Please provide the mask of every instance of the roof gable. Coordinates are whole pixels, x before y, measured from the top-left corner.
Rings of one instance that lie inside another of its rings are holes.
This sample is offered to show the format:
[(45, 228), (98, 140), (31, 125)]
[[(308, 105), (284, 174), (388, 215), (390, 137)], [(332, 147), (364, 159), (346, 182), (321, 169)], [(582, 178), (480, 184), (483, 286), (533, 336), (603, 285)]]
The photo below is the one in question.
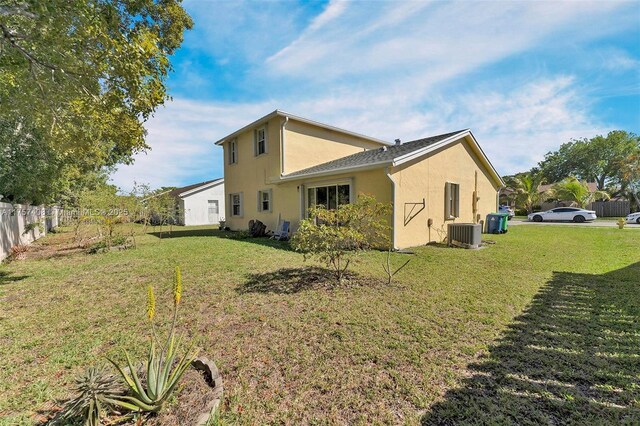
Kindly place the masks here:
[(224, 142), (234, 138), (243, 133), (268, 121), (273, 118), (278, 116), (308, 124), (348, 135), (353, 136), (377, 143), (381, 145), (389, 145), (389, 143), (385, 141), (355, 132), (340, 128), (327, 124), (319, 122), (302, 117), (277, 109), (276, 110), (266, 115), (239, 129), (215, 142), (216, 145), (222, 145)]
[(168, 192), (168, 195), (174, 197), (183, 197), (199, 191), (208, 187), (215, 186), (224, 182), (224, 178), (215, 179), (202, 182), (175, 189)]
[(461, 139), (468, 136), (477, 154), (497, 183), (501, 186), (505, 184), (482, 150), (470, 130), (466, 129), (416, 140), (404, 143), (365, 151), (320, 164), (282, 176), (282, 180), (292, 179), (322, 175), (328, 175), (360, 169), (390, 166), (397, 166), (421, 157)]

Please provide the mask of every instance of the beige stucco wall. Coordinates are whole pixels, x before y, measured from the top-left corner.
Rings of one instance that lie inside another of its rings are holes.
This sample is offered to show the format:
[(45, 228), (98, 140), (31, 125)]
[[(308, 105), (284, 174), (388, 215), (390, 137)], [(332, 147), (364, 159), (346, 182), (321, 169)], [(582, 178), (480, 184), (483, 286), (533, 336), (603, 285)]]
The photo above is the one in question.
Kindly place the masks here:
[[(361, 151), (365, 148), (375, 148), (381, 145), (366, 139), (340, 133), (293, 120), (287, 122), (285, 128), (285, 155), (281, 158), (281, 136), (283, 117), (275, 117), (267, 122), (268, 135), (267, 153), (259, 156), (254, 156), (254, 128), (237, 136), (238, 159), (236, 164), (228, 164), (229, 152), (229, 142), (223, 143), (224, 155), (225, 197), (226, 210), (223, 215), (226, 220), (226, 225), (235, 230), (247, 229), (249, 220), (258, 219), (267, 225), (268, 229), (273, 230), (277, 227), (279, 214), (281, 219), (290, 221), (294, 230), (301, 216), (300, 186), (310, 182), (331, 182), (342, 181), (348, 178), (353, 178), (355, 194), (365, 192), (390, 200), (390, 182), (383, 172), (363, 172), (313, 180), (301, 180), (294, 182), (278, 182), (281, 174), (281, 161), (285, 162), (285, 170), (291, 171), (298, 170)], [(258, 212), (258, 191), (272, 190), (272, 212)], [(231, 206), (229, 198), (232, 193), (243, 193), (243, 217), (231, 217)], [(380, 181), (385, 183), (380, 188)]]
[(366, 139), (296, 121), (291, 119), (285, 126), (284, 139), (284, 174), (300, 170), (369, 149), (374, 149), (383, 145)]
[[(476, 170), (478, 174), (478, 212), (483, 219), (487, 214), (496, 210), (496, 195), (499, 184), (494, 180), (470, 141), (463, 139), (446, 148), (389, 170), (395, 183), (395, 196), (390, 179), (382, 168), (313, 179), (302, 179), (294, 181), (280, 181), (282, 160), (286, 171), (298, 170), (360, 151), (365, 147), (372, 148), (378, 145), (374, 142), (290, 120), (286, 125), (283, 157), (280, 152), (283, 117), (275, 117), (268, 122), (268, 153), (255, 157), (254, 152), (253, 128), (238, 136), (238, 163), (228, 165), (229, 142), (224, 143), (225, 202), (226, 208), (224, 215), (228, 227), (235, 230), (247, 229), (249, 220), (257, 219), (265, 223), (269, 230), (276, 230), (279, 218), (290, 221), (294, 231), (304, 213), (306, 187), (311, 185), (339, 183), (349, 181), (352, 185), (352, 197), (364, 193), (372, 195), (381, 202), (395, 202), (393, 221), (395, 233), (394, 243), (396, 248), (405, 248), (442, 240), (446, 235), (446, 224), (452, 222), (444, 219), (445, 199), (445, 182), (452, 182), (460, 185), (460, 216), (455, 222), (473, 222), (472, 199)], [(232, 217), (229, 195), (233, 193), (243, 193), (243, 217)], [(272, 190), (272, 210), (268, 212), (258, 212), (258, 191)], [(416, 202), (414, 210), (415, 216), (405, 224), (405, 218), (413, 207)], [(430, 217), (434, 224), (429, 228), (426, 223)], [(420, 204), (424, 198), (425, 204), (424, 209)]]
[[(220, 214), (226, 218), (227, 226), (236, 229), (246, 229), (248, 220), (256, 217), (257, 205), (257, 190), (269, 189), (268, 182), (278, 178), (280, 174), (280, 121), (277, 117), (267, 121), (267, 153), (258, 156), (254, 156), (254, 134), (252, 129), (237, 136), (237, 150), (238, 156), (236, 164), (229, 164), (229, 140), (223, 144), (224, 156), (225, 196), (225, 212)], [(243, 217), (231, 217), (230, 193), (242, 193), (244, 208)]]
[[(242, 187), (244, 191), (244, 215), (240, 218), (227, 217), (227, 226), (234, 230), (247, 229), (249, 220), (258, 219), (266, 225), (268, 230), (275, 231), (279, 219), (290, 221), (292, 231), (296, 230), (306, 207), (306, 191), (308, 187), (313, 186), (331, 185), (341, 183), (350, 183), (353, 199), (362, 194), (372, 195), (381, 202), (391, 203), (392, 199), (391, 182), (385, 174), (383, 169), (371, 170), (314, 179), (306, 179), (295, 181), (260, 185), (245, 179), (238, 184), (238, 188)], [(258, 202), (257, 191), (270, 189), (272, 193), (272, 212), (258, 211)], [(229, 189), (230, 193), (238, 191)], [(227, 183), (225, 187), (231, 187)]]
[[(446, 237), (447, 223), (474, 223), (473, 210), (473, 197), (475, 173), (478, 172), (478, 212), (483, 220), (487, 214), (496, 210), (498, 184), (491, 176), (468, 141), (464, 138), (459, 141), (426, 157), (401, 165), (390, 170), (395, 183), (395, 214), (394, 223), (396, 248), (403, 248), (426, 244), (431, 241), (440, 241)], [(460, 216), (454, 220), (445, 220), (445, 182), (460, 184)], [(434, 222), (429, 229), (427, 223), (430, 217)], [(409, 219), (412, 207), (414, 217)], [(424, 210), (421, 205), (424, 198)]]

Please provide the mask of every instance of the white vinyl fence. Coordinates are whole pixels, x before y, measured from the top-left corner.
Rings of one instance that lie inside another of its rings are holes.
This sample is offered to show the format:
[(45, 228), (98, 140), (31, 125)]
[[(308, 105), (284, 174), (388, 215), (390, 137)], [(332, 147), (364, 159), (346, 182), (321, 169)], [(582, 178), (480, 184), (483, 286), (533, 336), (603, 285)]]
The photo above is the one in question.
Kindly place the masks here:
[[(62, 217), (62, 211), (56, 207), (47, 207), (4, 203), (0, 202), (0, 261), (10, 255), (12, 246), (24, 244), (28, 244), (44, 236), (46, 232), (56, 227), (61, 223)], [(41, 224), (40, 226), (29, 224)]]

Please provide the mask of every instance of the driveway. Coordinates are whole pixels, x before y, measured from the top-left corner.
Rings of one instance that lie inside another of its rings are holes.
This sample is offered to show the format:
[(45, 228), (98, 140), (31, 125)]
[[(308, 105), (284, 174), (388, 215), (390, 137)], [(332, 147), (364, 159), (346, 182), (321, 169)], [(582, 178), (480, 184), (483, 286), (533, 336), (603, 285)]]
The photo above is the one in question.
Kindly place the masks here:
[[(617, 225), (615, 221), (597, 221), (579, 223), (571, 222), (533, 222), (520, 219), (513, 219), (508, 222), (508, 226), (528, 225), (539, 226), (545, 226), (549, 225), (554, 226), (566, 226), (589, 227), (612, 227), (617, 228)], [(625, 228), (631, 228), (640, 229), (640, 225), (634, 224), (626, 224)]]

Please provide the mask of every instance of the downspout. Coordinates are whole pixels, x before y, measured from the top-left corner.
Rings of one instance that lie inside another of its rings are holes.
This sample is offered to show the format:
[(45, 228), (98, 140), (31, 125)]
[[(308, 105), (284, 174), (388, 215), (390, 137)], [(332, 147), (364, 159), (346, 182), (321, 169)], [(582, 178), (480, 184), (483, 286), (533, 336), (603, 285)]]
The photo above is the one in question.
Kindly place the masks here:
[(392, 186), (392, 225), (391, 229), (392, 235), (392, 245), (394, 250), (397, 250), (396, 239), (395, 219), (396, 217), (396, 183), (389, 172), (389, 167), (385, 167), (385, 173), (391, 182)]
[(280, 149), (280, 172), (281, 170), (280, 176), (283, 176), (285, 173), (285, 155), (284, 151), (285, 141), (285, 127), (289, 120), (289, 116), (285, 116), (285, 117), (281, 124), (281, 128)]
[(500, 197), (502, 189), (507, 188), (504, 186), (500, 186), (498, 189), (496, 201), (496, 208), (495, 212), (497, 213), (501, 210), (499, 210), (500, 206)]

